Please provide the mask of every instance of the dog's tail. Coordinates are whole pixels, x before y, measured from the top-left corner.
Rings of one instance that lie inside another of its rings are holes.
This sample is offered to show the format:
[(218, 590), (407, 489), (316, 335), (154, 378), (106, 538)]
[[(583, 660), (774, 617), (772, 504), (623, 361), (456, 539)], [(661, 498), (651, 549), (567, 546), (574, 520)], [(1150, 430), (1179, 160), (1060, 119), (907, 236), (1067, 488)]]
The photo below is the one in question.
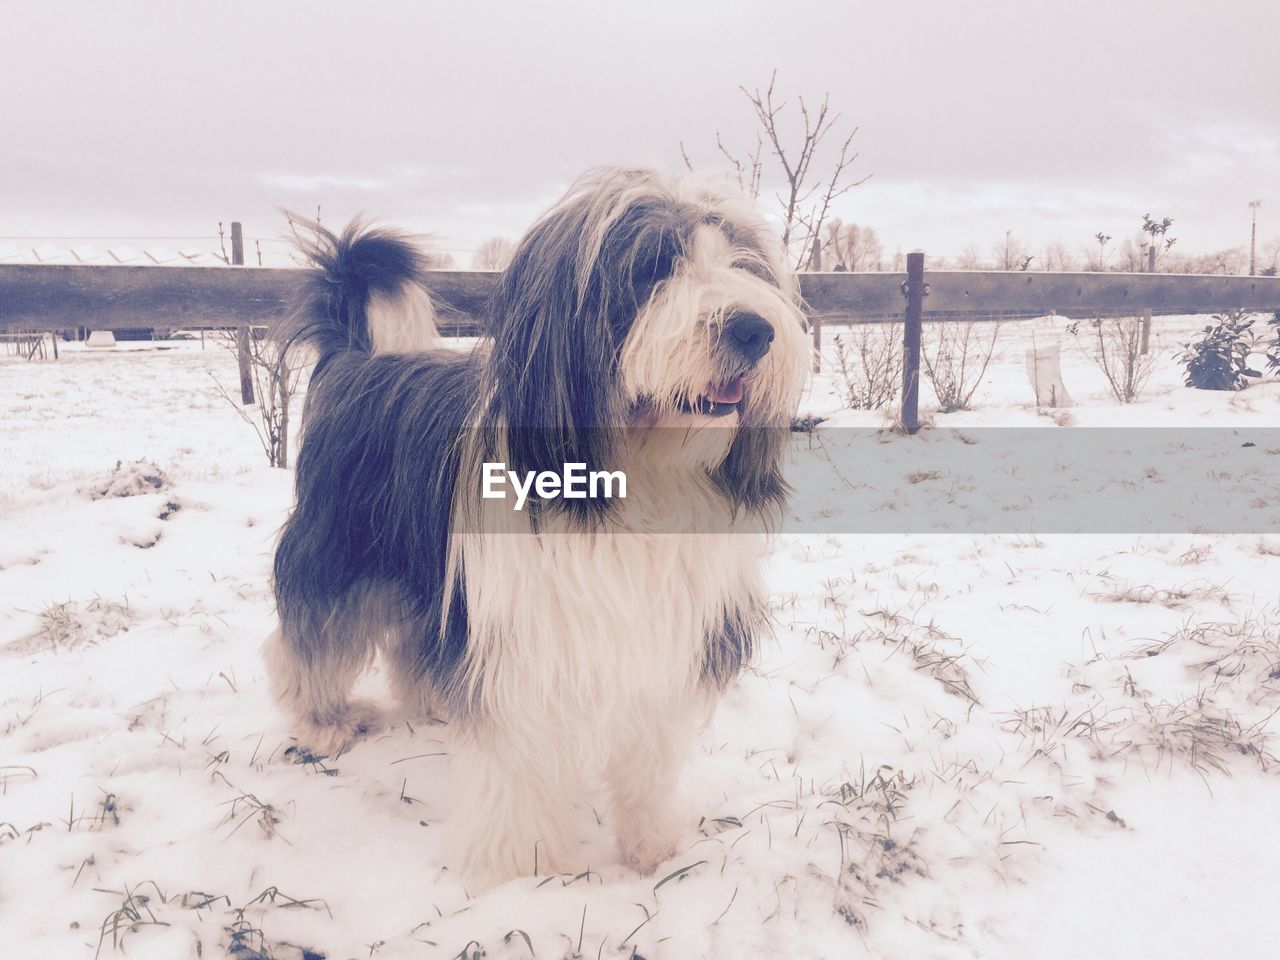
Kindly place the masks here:
[(306, 343), (317, 351), (317, 372), (337, 353), (352, 351), (371, 353), (411, 353), (439, 347), (435, 312), (426, 283), (426, 260), (424, 254), (408, 235), (354, 221), (338, 235), (314, 222), (290, 216), (300, 252), (313, 267), (280, 331), (287, 350)]

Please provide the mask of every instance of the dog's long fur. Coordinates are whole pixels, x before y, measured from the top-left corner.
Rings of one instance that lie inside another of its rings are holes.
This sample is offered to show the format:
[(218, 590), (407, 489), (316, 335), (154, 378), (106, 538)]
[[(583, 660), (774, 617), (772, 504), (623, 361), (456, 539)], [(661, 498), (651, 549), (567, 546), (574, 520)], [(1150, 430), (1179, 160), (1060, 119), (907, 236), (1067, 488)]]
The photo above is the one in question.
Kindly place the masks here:
[[(628, 862), (650, 869), (672, 853), (682, 825), (675, 787), (689, 742), (725, 684), (735, 676), (765, 624), (766, 604), (759, 577), (759, 538), (739, 531), (776, 516), (785, 492), (779, 462), (808, 356), (793, 282), (767, 225), (741, 199), (720, 186), (611, 169), (581, 181), (524, 236), (492, 302), (492, 343), (461, 354), (438, 348), (421, 257), (404, 237), (355, 225), (339, 237), (317, 228), (307, 252), (317, 270), (289, 328), (290, 340), (317, 350), (297, 468), (297, 505), (280, 539), (274, 570), (280, 626), (265, 651), (275, 695), (313, 748), (332, 751), (378, 723), (378, 712), (349, 698), (354, 681), (381, 653), (398, 697), (411, 713), (447, 713), (455, 729), (453, 768), (461, 797), (450, 822), (457, 861), (470, 881), (486, 885), (534, 870), (578, 869), (574, 808), (600, 774), (611, 792), (619, 845)], [(535, 501), (523, 512), (480, 496), (483, 462), (504, 462), (514, 472), (560, 470), (566, 462), (627, 473), (628, 498)]]

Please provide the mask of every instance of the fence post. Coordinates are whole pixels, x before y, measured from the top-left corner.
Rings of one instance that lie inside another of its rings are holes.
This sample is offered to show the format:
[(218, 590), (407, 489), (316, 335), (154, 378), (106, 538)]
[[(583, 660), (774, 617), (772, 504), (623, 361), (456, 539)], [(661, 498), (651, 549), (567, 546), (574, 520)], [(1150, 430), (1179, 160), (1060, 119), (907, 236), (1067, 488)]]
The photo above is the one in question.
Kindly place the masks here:
[[(243, 325), (236, 328), (237, 353), (242, 400), (242, 404), (251, 406), (254, 402), (254, 387), (251, 368), (250, 347), (249, 339), (250, 333), (249, 327)], [(231, 265), (244, 266), (244, 246), (242, 224), (235, 220), (231, 224)]]
[[(1152, 322), (1152, 311), (1148, 306), (1143, 313), (1140, 328), (1140, 355), (1147, 355), (1149, 351)], [(1147, 273), (1155, 273), (1155, 260), (1156, 254), (1155, 239), (1153, 235), (1151, 244), (1148, 248), (1148, 254)]]
[(915, 434), (919, 428), (918, 403), (922, 330), (923, 297), (925, 293), (924, 270), (924, 252), (916, 251), (908, 254), (906, 259), (907, 275), (903, 290), (907, 300), (904, 325), (903, 384), (900, 418), (902, 429), (909, 434)]
[[(812, 341), (812, 373), (821, 373), (822, 329), (822, 319), (816, 315), (810, 318)], [(809, 268), (811, 272), (821, 271), (821, 241), (816, 235), (812, 240), (810, 253)]]

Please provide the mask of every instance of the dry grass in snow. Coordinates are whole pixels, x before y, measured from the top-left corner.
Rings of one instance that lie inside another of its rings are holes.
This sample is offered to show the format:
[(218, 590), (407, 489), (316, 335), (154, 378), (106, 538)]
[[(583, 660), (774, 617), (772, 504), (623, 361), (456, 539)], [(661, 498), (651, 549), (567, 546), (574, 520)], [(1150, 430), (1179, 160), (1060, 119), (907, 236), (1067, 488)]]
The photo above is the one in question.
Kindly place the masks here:
[[(260, 466), (256, 437), (213, 393), (208, 368), (225, 375), (226, 354), (189, 348), (162, 353), (75, 354), (46, 365), (7, 364), (0, 437), (17, 455), (0, 467), (0, 923), (6, 955), (253, 958), (845, 956), (974, 957), (1260, 956), (1269, 944), (1275, 850), (1280, 848), (1275, 716), (1280, 707), (1280, 539), (1274, 536), (784, 535), (769, 562), (776, 637), (728, 693), (686, 770), (691, 814), (677, 854), (651, 877), (634, 874), (615, 855), (604, 805), (580, 809), (585, 873), (525, 878), (475, 897), (455, 878), (443, 853), (454, 800), (448, 724), (395, 724), (338, 758), (301, 750), (267, 696), (257, 649), (273, 623), (267, 571), (275, 533), (290, 503), (290, 475)], [(1194, 403), (1226, 423), (1261, 417), (1258, 398), (1175, 396), (1156, 371), (1151, 402), (1125, 408), (1137, 422), (1158, 422)], [(974, 401), (1011, 418), (1035, 413), (986, 389)], [(1101, 399), (1074, 412), (1081, 421), (1105, 419)], [(1015, 363), (997, 353), (987, 379)], [(820, 442), (798, 454), (822, 458)]]

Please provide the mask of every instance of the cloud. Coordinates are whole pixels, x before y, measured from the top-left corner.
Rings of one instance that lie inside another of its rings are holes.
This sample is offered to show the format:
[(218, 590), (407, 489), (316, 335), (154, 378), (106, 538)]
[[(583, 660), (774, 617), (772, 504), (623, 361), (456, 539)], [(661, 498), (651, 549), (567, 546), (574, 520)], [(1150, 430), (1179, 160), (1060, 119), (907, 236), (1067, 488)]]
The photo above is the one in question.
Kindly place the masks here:
[(396, 185), (394, 181), (384, 178), (364, 176), (348, 176), (333, 174), (269, 173), (261, 175), (261, 179), (267, 186), (289, 192), (305, 192), (312, 193), (324, 189), (360, 191), (379, 191), (391, 189)]
[(655, 1), (643, 9), (578, 1), (555, 7), (503, 0), (484, 6), (257, 4), (229, 0), (212, 6), (157, 4), (145, 12), (84, 5), (72, 31), (54, 5), (15, 4), (0, 38), (0, 81), (23, 95), (0, 98), (0, 128), (6, 131), (0, 178), (23, 186), (6, 203), (7, 230), (26, 233), (143, 230), (186, 233), (234, 218), (265, 235), (278, 228), (280, 205), (323, 206), (329, 223), (363, 212), (470, 247), (492, 234), (518, 235), (581, 171), (602, 163), (654, 164), (680, 170), (682, 141), (696, 164), (717, 167), (716, 133), (735, 150), (756, 143), (755, 120), (738, 87), (766, 83), (773, 68), (793, 122), (800, 92), (813, 103), (825, 93), (849, 125), (858, 125), (856, 175), (875, 174), (841, 203), (842, 217), (875, 225), (889, 246), (945, 248), (989, 242), (1009, 227), (1034, 240), (1122, 230), (1145, 209), (1179, 217), (1185, 248), (1221, 246), (1238, 228), (1240, 210), (1249, 199), (1266, 198), (1259, 236), (1271, 236), (1265, 211), (1280, 206), (1280, 161), (1273, 102), (1280, 64), (1272, 49), (1280, 20), (1277, 6), (1167, 4), (1158, 18), (1113, 0), (1080, 0), (1073, 5), (972, 3), (864, 4), (816, 0), (800, 15), (779, 17), (776, 5), (762, 0)]

